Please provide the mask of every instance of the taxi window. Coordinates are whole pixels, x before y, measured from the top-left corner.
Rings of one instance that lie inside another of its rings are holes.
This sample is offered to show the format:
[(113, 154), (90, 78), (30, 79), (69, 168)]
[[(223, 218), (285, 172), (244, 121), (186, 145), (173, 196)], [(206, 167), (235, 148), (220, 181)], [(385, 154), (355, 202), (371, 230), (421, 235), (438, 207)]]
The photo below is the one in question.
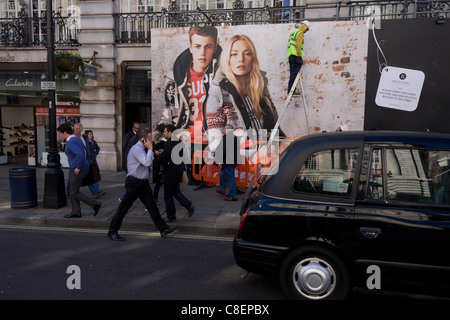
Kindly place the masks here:
[(387, 199), (391, 200), (433, 204), (439, 204), (450, 205), (450, 150), (433, 150), (411, 149), (386, 149), (386, 177)]
[(293, 185), (294, 191), (316, 194), (330, 195), (342, 197), (349, 197), (352, 190), (356, 167), (358, 160), (358, 149), (333, 149), (320, 151), (312, 154), (306, 159), (297, 175)]

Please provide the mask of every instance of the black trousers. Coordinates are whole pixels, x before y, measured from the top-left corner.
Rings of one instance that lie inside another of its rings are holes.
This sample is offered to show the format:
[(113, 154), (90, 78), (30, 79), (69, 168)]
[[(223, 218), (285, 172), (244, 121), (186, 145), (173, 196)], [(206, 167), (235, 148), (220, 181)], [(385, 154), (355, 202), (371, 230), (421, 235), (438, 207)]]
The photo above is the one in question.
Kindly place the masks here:
[(97, 201), (90, 197), (80, 192), (81, 185), (83, 180), (89, 173), (89, 167), (81, 169), (78, 175), (74, 175), (73, 169), (70, 169), (69, 176), (70, 174), (69, 193), (70, 198), (72, 205), (72, 209), (71, 214), (81, 214), (81, 208), (80, 201), (85, 203), (93, 208), (96, 205)]
[(184, 207), (188, 210), (192, 207), (192, 203), (189, 199), (185, 197), (180, 188), (179, 183), (175, 184), (168, 184), (164, 183), (164, 198), (166, 209), (167, 218), (171, 220), (176, 220), (176, 207), (174, 202), (174, 198)]
[(293, 55), (289, 56), (290, 76), (289, 82), (288, 85), (288, 95), (295, 81), (295, 79), (303, 64), (303, 60), (302, 57)]
[(128, 211), (135, 201), (135, 200), (139, 198), (149, 213), (155, 225), (158, 229), (161, 232), (168, 228), (168, 226), (164, 221), (161, 216), (152, 195), (152, 191), (148, 179), (141, 180), (130, 176), (128, 176), (125, 181), (126, 192), (110, 224), (109, 230), (108, 234), (116, 234), (120, 228), (123, 220)]

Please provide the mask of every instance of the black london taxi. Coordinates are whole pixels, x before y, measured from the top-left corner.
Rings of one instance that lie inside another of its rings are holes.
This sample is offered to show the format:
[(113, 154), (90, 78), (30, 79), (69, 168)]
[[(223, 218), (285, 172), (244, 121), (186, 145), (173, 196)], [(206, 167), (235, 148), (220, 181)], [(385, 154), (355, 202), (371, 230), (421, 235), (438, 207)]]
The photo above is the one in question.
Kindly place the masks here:
[(287, 297), (294, 299), (345, 299), (351, 291), (360, 290), (382, 293), (390, 293), (450, 298), (450, 135), (434, 133), (379, 131), (349, 131), (309, 135), (295, 140), (283, 151), (278, 160), (278, 172), (263, 177), (257, 187), (250, 187), (243, 203), (239, 230), (233, 242), (233, 252), (237, 265), (250, 272), (275, 275)]

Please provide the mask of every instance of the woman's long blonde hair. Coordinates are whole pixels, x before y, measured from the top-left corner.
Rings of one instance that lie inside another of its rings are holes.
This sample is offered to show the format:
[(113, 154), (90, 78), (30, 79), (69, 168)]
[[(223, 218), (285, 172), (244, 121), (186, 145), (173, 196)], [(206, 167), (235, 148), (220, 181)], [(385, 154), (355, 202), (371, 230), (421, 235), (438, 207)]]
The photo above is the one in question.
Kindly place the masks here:
[[(236, 88), (241, 97), (248, 96), (252, 102), (254, 110), (257, 116), (260, 117), (262, 112), (260, 105), (260, 101), (264, 98), (264, 80), (261, 74), (255, 47), (253, 43), (249, 37), (245, 35), (233, 35), (225, 44), (220, 59), (220, 64), (219, 69), (223, 74)], [(234, 43), (239, 40), (245, 40), (248, 44), (252, 53), (253, 61), (252, 69), (246, 77), (245, 86), (241, 86), (233, 72), (230, 66), (231, 49)]]

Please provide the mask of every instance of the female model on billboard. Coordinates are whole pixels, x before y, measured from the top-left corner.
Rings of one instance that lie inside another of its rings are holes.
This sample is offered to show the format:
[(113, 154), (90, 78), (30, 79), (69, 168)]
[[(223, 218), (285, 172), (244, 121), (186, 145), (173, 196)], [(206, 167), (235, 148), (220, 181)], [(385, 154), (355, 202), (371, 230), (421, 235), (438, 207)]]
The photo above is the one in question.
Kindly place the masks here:
[(208, 97), (205, 102), (206, 108), (206, 119), (210, 149), (215, 150), (225, 130), (225, 126), (233, 128), (235, 135), (245, 139), (249, 137), (249, 132), (253, 132), (253, 140), (260, 140), (267, 141), (271, 129), (275, 127), (278, 115), (271, 99), (267, 85), (268, 81), (264, 72), (260, 70), (259, 63), (255, 47), (251, 39), (244, 35), (233, 35), (225, 44), (220, 58), (219, 69), (211, 84)]

